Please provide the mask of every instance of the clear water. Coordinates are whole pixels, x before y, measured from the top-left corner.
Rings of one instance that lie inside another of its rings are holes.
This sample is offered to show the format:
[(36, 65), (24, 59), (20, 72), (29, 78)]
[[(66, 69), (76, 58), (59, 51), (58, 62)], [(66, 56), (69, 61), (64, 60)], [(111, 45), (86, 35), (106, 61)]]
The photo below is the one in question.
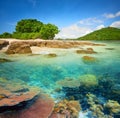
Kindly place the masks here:
[[(32, 86), (37, 86), (44, 90), (45, 92), (49, 94), (53, 97), (56, 98), (65, 97), (63, 91), (62, 93), (60, 92), (56, 93), (55, 90), (58, 86), (56, 82), (65, 78), (70, 78), (77, 79), (82, 75), (88, 74), (92, 74), (96, 76), (98, 80), (101, 76), (101, 79), (106, 79), (108, 78), (112, 80), (115, 80), (115, 84), (120, 85), (120, 41), (118, 41), (112, 42), (114, 41), (107, 42), (103, 41), (105, 42), (95, 42), (98, 43), (102, 43), (106, 45), (107, 46), (90, 46), (78, 47), (81, 48), (87, 48), (89, 47), (94, 49), (97, 53), (95, 54), (77, 54), (76, 52), (77, 48), (67, 49), (51, 49), (50, 52), (55, 53), (59, 56), (51, 58), (45, 55), (49, 53), (47, 52), (39, 50), (38, 50), (36, 55), (17, 55), (19, 54), (13, 55), (7, 55), (1, 52), (0, 53), (0, 58), (6, 58), (12, 60), (12, 62), (10, 62), (0, 63), (0, 78), (5, 78), (11, 80), (15, 79), (19, 79), (23, 81)], [(96, 57), (99, 61), (96, 63), (84, 63), (82, 59), (82, 57), (87, 55), (88, 56)], [(92, 118), (92, 116), (88, 115), (90, 113), (84, 113), (80, 111), (79, 117), (82, 118)], [(104, 99), (101, 95), (100, 98), (103, 103), (105, 98)]]
[[(102, 43), (106, 45), (107, 46), (89, 46), (93, 48), (98, 53), (89, 55), (95, 57), (99, 60), (98, 63), (95, 63), (87, 64), (82, 61), (82, 57), (90, 54), (78, 54), (74, 51), (78, 49), (54, 49), (53, 52), (54, 52), (59, 56), (52, 58), (47, 57), (43, 54), (37, 55), (7, 55), (3, 53), (0, 53), (0, 58), (7, 58), (12, 60), (13, 62), (0, 63), (0, 77), (10, 79), (10, 80), (15, 79), (20, 79), (26, 82), (30, 85), (33, 85), (38, 86), (48, 93), (51, 94), (57, 86), (56, 82), (63, 79), (67, 77), (76, 79), (80, 76), (86, 74), (93, 74), (97, 76), (97, 77), (104, 76), (108, 76), (113, 79), (118, 79), (118, 83), (120, 83), (120, 50), (119, 45), (120, 47), (120, 42), (118, 41), (114, 42), (110, 41), (112, 42), (102, 42)], [(109, 50), (105, 48), (113, 48), (113, 50)], [(82, 47), (83, 48), (87, 48), (88, 46), (86, 46)], [(101, 43), (101, 42), (97, 42), (97, 43)]]
[[(20, 79), (26, 82), (30, 85), (34, 85), (44, 89), (47, 93), (51, 93), (57, 86), (56, 82), (63, 79), (67, 77), (76, 79), (80, 76), (86, 74), (93, 74), (97, 76), (98, 77), (104, 77), (108, 76), (112, 79), (117, 79), (118, 83), (120, 83), (120, 78), (119, 80), (120, 74), (120, 42), (118, 41), (114, 42), (110, 41), (112, 42), (102, 42), (102, 43), (106, 45), (107, 46), (85, 46), (81, 48), (93, 47), (92, 48), (99, 53), (90, 55), (91, 56), (96, 57), (99, 61), (96, 63), (87, 64), (82, 61), (82, 57), (90, 54), (78, 54), (74, 51), (78, 50), (74, 48), (70, 49), (53, 49), (53, 52), (57, 54), (59, 56), (52, 58), (50, 58), (43, 54), (31, 55), (7, 55), (3, 53), (0, 53), (0, 58), (7, 58), (12, 60), (13, 62), (0, 63), (0, 77), (9, 79), (10, 80), (16, 79)], [(113, 50), (105, 49), (107, 48), (113, 48)], [(97, 42), (97, 43), (101, 43), (101, 42)]]

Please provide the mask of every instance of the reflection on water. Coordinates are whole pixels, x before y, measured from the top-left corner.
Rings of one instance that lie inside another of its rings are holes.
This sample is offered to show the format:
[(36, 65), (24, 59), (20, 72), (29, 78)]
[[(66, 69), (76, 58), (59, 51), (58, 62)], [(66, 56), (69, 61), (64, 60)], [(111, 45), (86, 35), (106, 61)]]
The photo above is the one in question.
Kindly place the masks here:
[[(58, 56), (57, 57), (49, 58), (43, 54), (39, 55), (16, 55), (8, 56), (4, 54), (0, 53), (1, 57), (8, 58), (12, 60), (12, 62), (0, 63), (0, 77), (2, 78), (6, 78), (10, 80), (15, 79), (20, 79), (29, 84), (30, 85), (34, 85), (39, 87), (52, 96), (56, 98), (61, 96), (64, 94), (68, 97), (70, 97), (72, 93), (73, 95), (76, 99), (82, 99), (82, 97), (76, 97), (77, 94), (74, 93), (74, 91), (78, 91), (79, 94), (79, 91), (77, 87), (76, 89), (69, 92), (70, 87), (59, 85), (56, 83), (59, 81), (65, 80), (65, 78), (69, 78), (68, 81), (75, 81), (79, 80), (80, 77), (84, 75), (93, 75), (97, 78), (98, 82), (98, 90), (96, 90), (96, 88), (92, 90), (89, 88), (82, 88), (82, 89), (87, 92), (84, 93), (91, 92), (95, 94), (99, 92), (94, 92), (94, 90), (99, 91), (101, 95), (100, 94), (99, 97), (107, 97), (104, 95), (102, 95), (106, 93), (108, 98), (106, 99), (114, 99), (114, 95), (112, 98), (108, 90), (110, 89), (107, 85), (111, 83), (111, 82), (115, 85), (112, 85), (114, 91), (118, 93), (119, 96), (120, 92), (120, 50), (119, 45), (120, 47), (120, 42), (102, 42), (107, 45), (105, 46), (93, 46), (95, 47), (88, 46), (93, 49), (98, 53), (94, 54), (78, 54), (74, 51), (78, 49), (61, 49), (54, 51)], [(84, 56), (91, 56), (96, 58), (98, 62), (92, 62), (88, 60), (86, 61), (88, 62), (84, 62), (82, 58)], [(106, 84), (106, 87), (107, 92), (105, 92), (104, 88), (100, 88), (104, 86), (103, 84)], [(59, 88), (62, 89), (62, 94), (59, 90)], [(82, 47), (86, 49), (86, 46)], [(119, 99), (115, 99), (116, 100), (120, 99), (118, 98)], [(60, 92), (55, 92), (58, 91)]]

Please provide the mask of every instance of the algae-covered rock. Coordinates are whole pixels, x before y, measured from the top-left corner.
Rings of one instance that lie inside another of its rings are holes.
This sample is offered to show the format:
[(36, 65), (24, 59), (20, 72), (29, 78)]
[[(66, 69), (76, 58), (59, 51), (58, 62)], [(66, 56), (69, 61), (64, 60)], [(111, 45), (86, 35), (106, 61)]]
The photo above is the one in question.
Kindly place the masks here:
[(88, 49), (84, 49), (76, 50), (77, 55), (78, 54), (95, 54), (96, 52), (91, 48), (86, 48)]
[(80, 83), (82, 86), (89, 87), (93, 87), (98, 85), (98, 81), (95, 75), (89, 74), (87, 74), (79, 77)]
[(9, 62), (13, 62), (9, 59), (3, 58), (0, 58), (0, 63)]
[(88, 56), (83, 56), (82, 58), (83, 62), (87, 64), (91, 63), (95, 63), (99, 61), (94, 57)]
[(53, 53), (48, 54), (46, 56), (50, 58), (55, 57), (57, 57), (57, 54)]

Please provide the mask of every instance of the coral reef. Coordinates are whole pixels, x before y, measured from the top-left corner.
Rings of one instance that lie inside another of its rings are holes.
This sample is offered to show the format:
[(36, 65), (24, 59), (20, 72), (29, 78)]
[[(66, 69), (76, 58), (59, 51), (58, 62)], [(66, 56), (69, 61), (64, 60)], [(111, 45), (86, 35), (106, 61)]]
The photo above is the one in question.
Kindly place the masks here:
[(71, 87), (71, 88), (75, 87), (79, 87), (80, 85), (80, 81), (78, 79), (66, 78), (65, 79), (57, 81), (56, 84), (61, 86), (64, 87)]
[(107, 109), (109, 110), (107, 111), (111, 112), (109, 113), (113, 115), (114, 114), (120, 114), (120, 104), (116, 101), (112, 100), (108, 100), (108, 102), (103, 106)]
[(46, 94), (44, 94), (40, 88), (34, 86), (30, 86), (26, 84), (26, 83), (22, 81), (17, 79), (9, 80), (3, 78), (3, 80), (1, 77), (0, 82), (1, 80), (0, 87), (0, 118), (28, 118), (26, 117), (33, 118), (47, 118), (51, 113), (54, 107), (54, 102), (52, 98), (51, 98)]
[(85, 74), (87, 75), (83, 75), (79, 77), (80, 83), (81, 85), (87, 87), (88, 88), (96, 86), (98, 86), (98, 81), (95, 75), (89, 74)]
[(56, 103), (52, 114), (50, 118), (63, 118), (61, 117), (65, 118), (67, 117), (70, 118), (78, 118), (79, 112), (81, 109), (81, 107), (78, 101), (72, 100), (65, 100), (67, 99), (61, 101), (57, 103)]

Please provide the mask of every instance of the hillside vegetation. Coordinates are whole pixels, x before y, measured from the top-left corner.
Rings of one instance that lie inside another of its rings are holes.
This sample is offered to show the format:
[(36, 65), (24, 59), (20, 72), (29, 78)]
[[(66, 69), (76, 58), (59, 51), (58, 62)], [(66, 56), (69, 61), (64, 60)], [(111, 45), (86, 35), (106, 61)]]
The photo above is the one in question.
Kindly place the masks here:
[(111, 27), (106, 27), (108, 28), (103, 28), (99, 30), (97, 30), (93, 32), (82, 37), (78, 38), (78, 40), (120, 40), (120, 29)]

